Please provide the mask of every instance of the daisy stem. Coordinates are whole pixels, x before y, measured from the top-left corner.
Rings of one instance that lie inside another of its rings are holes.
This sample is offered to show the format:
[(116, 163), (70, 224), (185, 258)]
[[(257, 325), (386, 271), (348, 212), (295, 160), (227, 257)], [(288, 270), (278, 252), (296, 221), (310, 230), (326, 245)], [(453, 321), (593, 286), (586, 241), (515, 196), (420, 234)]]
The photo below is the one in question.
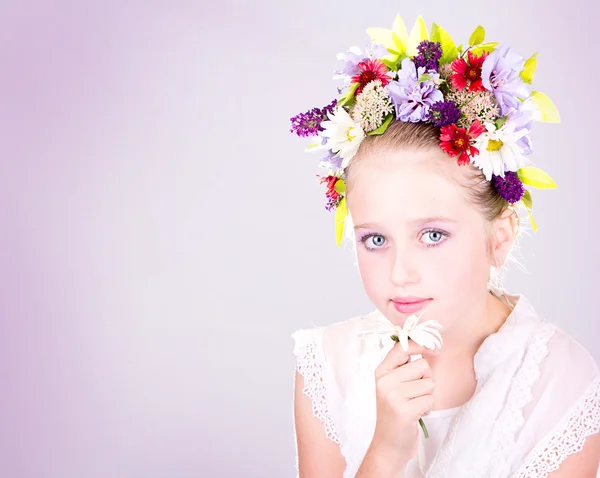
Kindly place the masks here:
[(426, 427), (424, 422), (421, 417), (419, 420), (419, 423), (424, 432), (425, 438), (429, 438), (429, 435)]

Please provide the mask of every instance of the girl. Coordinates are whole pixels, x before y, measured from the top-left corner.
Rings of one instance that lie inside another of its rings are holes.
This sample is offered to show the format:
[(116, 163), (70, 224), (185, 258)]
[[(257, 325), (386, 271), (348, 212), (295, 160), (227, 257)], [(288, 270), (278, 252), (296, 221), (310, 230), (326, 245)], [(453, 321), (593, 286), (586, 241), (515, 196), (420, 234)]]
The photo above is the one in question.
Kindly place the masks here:
[[(600, 369), (588, 351), (554, 324), (539, 316), (523, 294), (510, 294), (500, 286), (497, 268), (504, 264), (520, 234), (519, 203), (530, 213), (532, 199), (525, 187), (556, 187), (547, 174), (529, 165), (525, 156), (532, 151), (528, 136), (533, 119), (550, 121), (558, 116), (548, 98), (530, 89), (536, 62), (526, 61), (502, 45), (484, 43), (484, 29), (477, 27), (465, 52), (435, 23), (430, 36), (420, 17), (409, 37), (399, 16), (392, 30), (371, 29), (372, 43), (364, 53), (356, 48), (339, 57), (346, 62), (337, 75), (348, 82), (343, 97), (322, 109), (314, 109), (292, 119), (294, 133), (319, 136), (313, 148), (327, 151), (321, 165), (331, 169), (320, 181), (327, 184), (327, 208), (336, 212), (338, 246), (344, 225), (353, 243), (362, 283), (375, 308), (371, 313), (319, 328), (297, 330), (293, 335), (297, 360), (294, 403), (298, 473), (301, 478), (472, 477), (597, 477), (600, 451)], [(441, 340), (427, 327), (412, 326), (422, 315), (440, 328)], [(390, 329), (410, 340), (390, 339)]]

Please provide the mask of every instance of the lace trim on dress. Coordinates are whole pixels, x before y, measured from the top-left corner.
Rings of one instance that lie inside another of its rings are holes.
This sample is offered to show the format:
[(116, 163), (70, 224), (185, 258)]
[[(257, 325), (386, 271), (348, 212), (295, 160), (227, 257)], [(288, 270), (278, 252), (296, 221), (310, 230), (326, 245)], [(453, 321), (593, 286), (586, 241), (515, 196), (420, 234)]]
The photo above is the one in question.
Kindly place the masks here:
[[(313, 415), (317, 418), (324, 424), (326, 436), (335, 443), (340, 444), (340, 440), (328, 407), (327, 393), (328, 387), (324, 356), (322, 349), (321, 335), (318, 330), (312, 331), (309, 338), (303, 337), (304, 340), (295, 348), (294, 352), (297, 357), (297, 361), (296, 370), (304, 377), (304, 382), (303, 393), (311, 399)], [(297, 332), (294, 337), (297, 341), (301, 340)]]
[(600, 431), (600, 377), (596, 377), (586, 391), (562, 421), (553, 429), (548, 438), (539, 443), (527, 456), (522, 465), (517, 471), (514, 478), (545, 478), (547, 474), (557, 469), (567, 456), (577, 453), (583, 449), (586, 438)]
[[(523, 365), (517, 375), (507, 398), (507, 403), (505, 408), (499, 416), (496, 424), (498, 432), (496, 444), (491, 463), (501, 463), (506, 460), (510, 452), (515, 447), (515, 434), (522, 426), (524, 422), (523, 409), (532, 400), (532, 387), (541, 375), (540, 365), (548, 353), (548, 343), (555, 331), (554, 327), (546, 325), (541, 331), (533, 336), (524, 358)], [(501, 467), (496, 467), (496, 473), (501, 472)]]

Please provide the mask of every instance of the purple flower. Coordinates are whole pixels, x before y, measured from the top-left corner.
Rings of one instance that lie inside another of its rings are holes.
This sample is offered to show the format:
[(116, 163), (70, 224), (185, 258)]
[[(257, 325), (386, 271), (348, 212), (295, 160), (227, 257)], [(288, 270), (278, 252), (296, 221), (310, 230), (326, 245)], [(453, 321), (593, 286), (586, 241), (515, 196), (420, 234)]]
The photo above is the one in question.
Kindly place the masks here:
[(429, 112), (429, 119), (436, 127), (440, 127), (455, 123), (457, 122), (460, 117), (461, 112), (454, 102), (450, 101), (438, 101), (431, 106)]
[(319, 165), (320, 167), (333, 169), (336, 170), (342, 170), (341, 166), (343, 159), (339, 154), (334, 154), (331, 150), (327, 150), (326, 155), (320, 160)]
[(344, 62), (343, 68), (334, 72), (334, 76), (333, 79), (342, 79), (349, 83), (352, 77), (362, 72), (358, 66), (358, 63), (366, 59), (381, 59), (390, 53), (387, 50), (383, 45), (371, 43), (366, 47), (364, 54), (359, 47), (354, 46), (350, 47), (347, 53), (340, 53), (337, 55), (337, 59)]
[(526, 130), (526, 134), (515, 143), (522, 148), (523, 154), (528, 155), (532, 153), (532, 143), (529, 134), (535, 120), (536, 122), (541, 116), (537, 107), (530, 98), (525, 101), (520, 103), (517, 109), (511, 111), (508, 116), (507, 122), (515, 124), (515, 132), (523, 130)]
[(493, 185), (501, 197), (502, 197), (509, 203), (513, 204), (519, 201), (523, 196), (525, 192), (523, 185), (515, 171), (505, 171), (505, 176), (504, 177), (493, 175), (492, 180)]
[(302, 137), (317, 136), (323, 129), (321, 126), (321, 122), (328, 119), (327, 117), (327, 113), (332, 113), (337, 103), (335, 98), (330, 104), (321, 109), (316, 107), (304, 113), (301, 113), (291, 118), (292, 127), (290, 132), (295, 132), (298, 136)]
[[(427, 70), (423, 67), (416, 68), (414, 63), (407, 57), (402, 62), (402, 66), (398, 73), (398, 79), (389, 83), (387, 87), (396, 111), (396, 119), (407, 122), (413, 122), (426, 121), (429, 117), (429, 110), (432, 105), (439, 101), (443, 101), (443, 95), (437, 88), (433, 80), (439, 79), (439, 74), (432, 70)], [(429, 74), (432, 79), (418, 82), (418, 78), (425, 73)]]
[(523, 69), (524, 61), (523, 57), (510, 51), (510, 47), (506, 45), (502, 45), (496, 50), (489, 54), (483, 63), (481, 76), (484, 87), (488, 90), (493, 92), (500, 107), (502, 116), (507, 114), (513, 109), (517, 109), (520, 103), (519, 98), (527, 98), (531, 93), (531, 85), (524, 82), (520, 75), (521, 70)]
[(412, 59), (416, 67), (423, 67), (427, 70), (433, 70), (438, 71), (439, 61), (442, 55), (442, 50), (439, 42), (432, 42), (424, 39), (417, 47), (419, 54)]

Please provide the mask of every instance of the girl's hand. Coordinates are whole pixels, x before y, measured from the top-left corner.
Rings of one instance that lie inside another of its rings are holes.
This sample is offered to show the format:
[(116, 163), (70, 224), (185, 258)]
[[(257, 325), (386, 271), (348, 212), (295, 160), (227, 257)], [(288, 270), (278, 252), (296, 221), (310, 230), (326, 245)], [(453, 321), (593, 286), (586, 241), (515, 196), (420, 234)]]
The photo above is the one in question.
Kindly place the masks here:
[[(425, 357), (434, 357), (439, 355), (439, 349), (433, 351), (410, 340), (408, 351), (404, 351), (400, 343), (396, 343), (375, 371), (376, 387), (377, 420), (371, 448), (378, 448), (378, 452), (388, 456), (393, 462), (406, 464), (417, 454), (419, 426), (418, 422), (421, 417), (427, 415), (432, 410), (434, 403), (433, 397), (434, 385), (431, 368)], [(422, 358), (410, 362), (410, 355), (423, 354)]]

